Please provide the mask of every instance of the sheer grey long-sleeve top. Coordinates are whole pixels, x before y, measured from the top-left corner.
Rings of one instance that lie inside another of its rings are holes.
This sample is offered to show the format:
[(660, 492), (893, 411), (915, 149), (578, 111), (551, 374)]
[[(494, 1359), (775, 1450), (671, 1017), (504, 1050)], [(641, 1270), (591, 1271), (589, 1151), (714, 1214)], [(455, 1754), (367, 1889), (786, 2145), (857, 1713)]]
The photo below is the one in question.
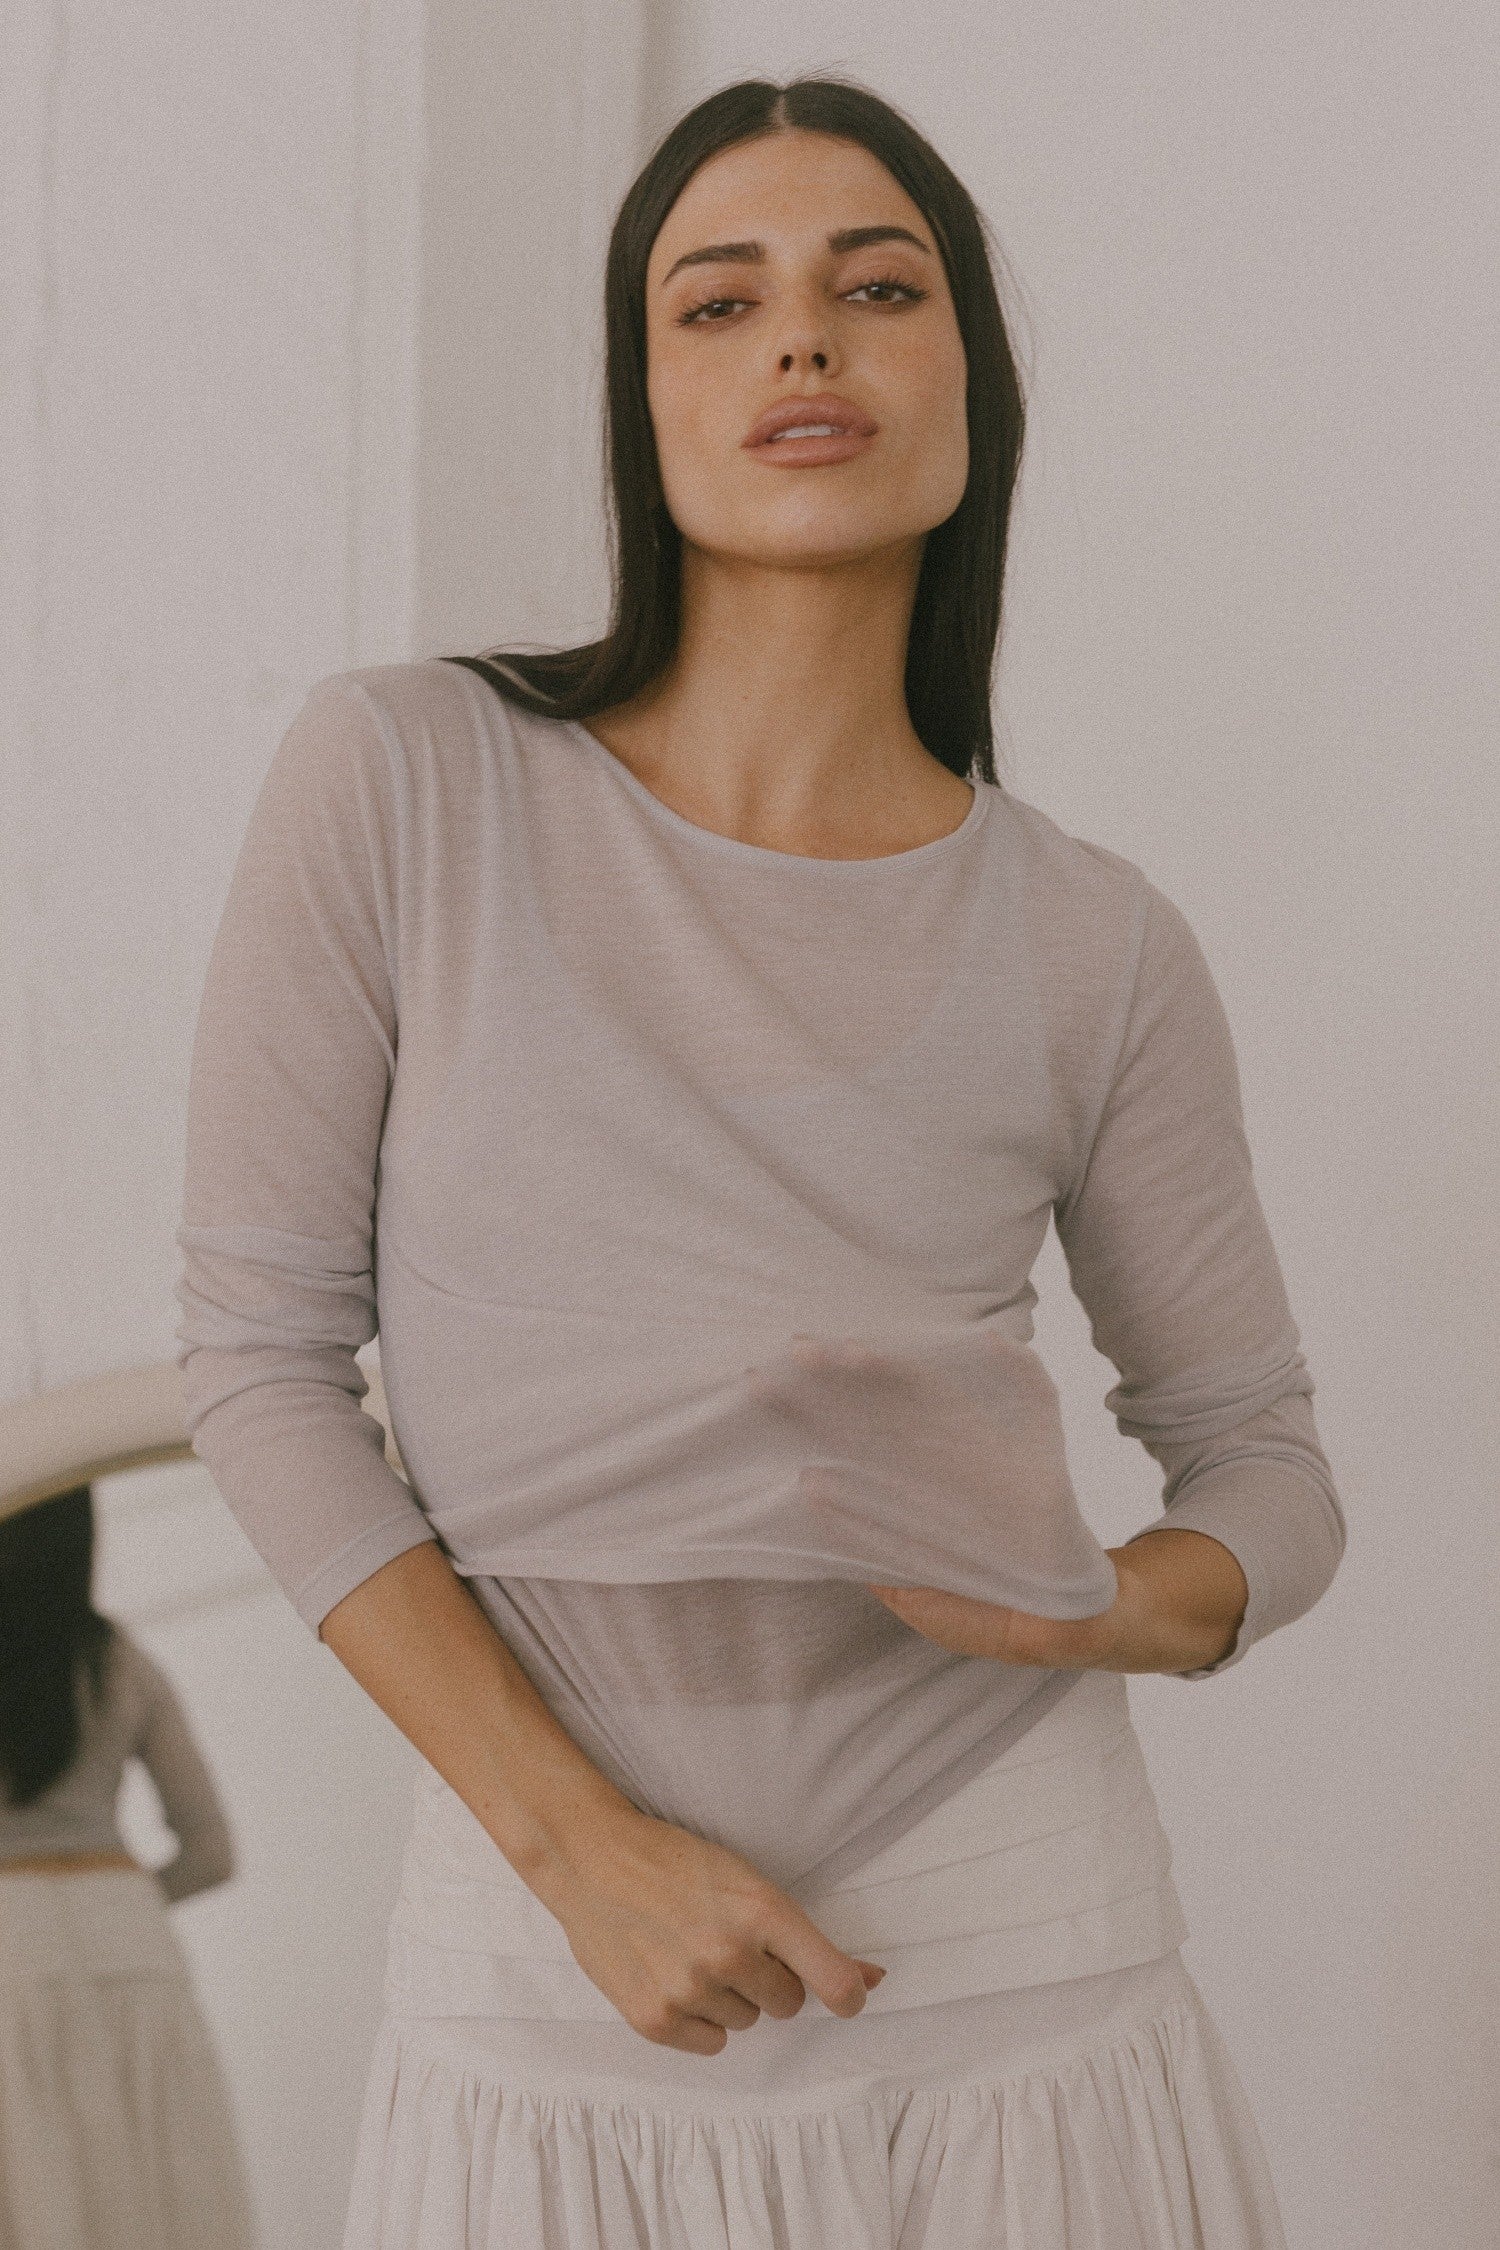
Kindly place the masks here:
[[(1251, 1170), (1233, 1041), (1206, 957), (1181, 911), (1137, 866), (989, 782), (951, 834), (874, 860), (808, 859), (705, 831), (663, 803), (582, 724), (527, 715), (469, 668), (434, 659), (337, 673), (317, 683), (275, 751), (239, 853), (201, 996), (189, 1093), (178, 1355), (194, 1448), (308, 1626), (403, 1550), (437, 1538), (574, 1737), (641, 1805), (741, 1848), (782, 1879), (835, 1879), (901, 1833), (1037, 1720), (1080, 1675), (952, 1655), (897, 1621), (868, 1583), (933, 1584), (1063, 1618), (1107, 1608), (1117, 1580), (1068, 1480), (1058, 1396), (1031, 1345), (1034, 1261), (1053, 1223), (1097, 1347), (1119, 1374), (1104, 1403), (1165, 1471), (1157, 1518), (1219, 1538), (1244, 1566), (1250, 1604), (1220, 1672), (1320, 1598), (1344, 1550), (1345, 1518), (1312, 1415), (1312, 1384)], [(354, 1353), (374, 1335), (405, 1479), (389, 1464)], [(859, 1369), (803, 1360), (807, 1342), (848, 1340), (876, 1355)]]

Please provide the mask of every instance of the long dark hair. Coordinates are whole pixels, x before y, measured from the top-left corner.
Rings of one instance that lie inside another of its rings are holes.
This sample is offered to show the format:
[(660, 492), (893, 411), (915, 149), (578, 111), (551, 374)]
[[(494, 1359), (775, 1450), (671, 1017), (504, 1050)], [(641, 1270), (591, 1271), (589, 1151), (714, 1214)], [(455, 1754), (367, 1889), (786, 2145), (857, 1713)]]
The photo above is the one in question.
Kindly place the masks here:
[(80, 1678), (86, 1671), (96, 1697), (101, 1694), (113, 1624), (91, 1603), (94, 1519), (92, 1485), (85, 1483), (0, 1520), (0, 1794), (15, 1807), (31, 1803), (65, 1772), (78, 1752), (81, 1731), (78, 1692)]
[(795, 126), (860, 143), (881, 161), (924, 215), (943, 259), (967, 361), (969, 475), (961, 504), (926, 540), (909, 633), (904, 687), (912, 727), (927, 749), (958, 775), (995, 782), (991, 697), (1010, 511), (1023, 440), (1024, 399), (990, 261), (1002, 262), (983, 215), (959, 179), (909, 119), (878, 95), (841, 77), (819, 73), (785, 85), (750, 79), (723, 88), (692, 108), (663, 138), (625, 195), (610, 236), (605, 279), (606, 373), (605, 464), (613, 596), (609, 629), (600, 641), (558, 650), (503, 650), (444, 659), (479, 671), (508, 700), (538, 715), (579, 720), (632, 698), (661, 674), (675, 657), (680, 629), (681, 536), (667, 511), (647, 393), (646, 269), (650, 251), (666, 216), (697, 169), (712, 155), (746, 140)]

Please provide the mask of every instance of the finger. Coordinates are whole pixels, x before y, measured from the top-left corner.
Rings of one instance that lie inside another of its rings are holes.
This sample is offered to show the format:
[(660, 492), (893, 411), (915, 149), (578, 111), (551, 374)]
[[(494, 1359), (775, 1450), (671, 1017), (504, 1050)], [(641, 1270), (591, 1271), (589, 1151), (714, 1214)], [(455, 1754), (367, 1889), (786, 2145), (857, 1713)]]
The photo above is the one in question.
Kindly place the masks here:
[(934, 1588), (882, 1588), (871, 1584), (870, 1590), (908, 1628), (958, 1653), (1013, 1662), (1018, 1660), (1007, 1637), (1012, 1612), (1000, 1606), (946, 1593)]
[(860, 1963), (834, 1945), (788, 1897), (766, 1941), (770, 1949), (839, 2017), (852, 2017), (863, 2010), (868, 1990)]
[[(873, 1584), (869, 1589), (899, 1616), (921, 1631), (948, 1630), (1003, 1640), (1014, 1619), (1027, 1615), (1004, 1605), (992, 1603), (933, 1586), (883, 1588)], [(1032, 1619), (1031, 1623), (1055, 1625), (1057, 1621)]]
[(758, 1948), (734, 1979), (736, 1989), (765, 2013), (779, 2020), (786, 2020), (796, 2015), (806, 2000), (806, 1986), (778, 1956)]
[(728, 2043), (729, 2033), (723, 2026), (694, 2015), (677, 2014), (664, 2024), (660, 2032), (648, 2032), (644, 2034), (655, 2042), (689, 2053), (712, 2055), (720, 2054)]
[(694, 2015), (721, 2026), (727, 2031), (748, 2029), (757, 2021), (762, 2011), (758, 2005), (732, 1986), (720, 1984), (713, 1987), (694, 2003)]
[[(761, 1954), (758, 1968), (748, 1970), (737, 1979), (738, 1989), (747, 1995), (753, 1995), (764, 2012), (782, 2020), (796, 2015), (805, 2001), (805, 1987), (780, 1960), (769, 1954)], [(886, 1971), (883, 1966), (857, 1959), (856, 1963), (867, 1991), (873, 1990), (884, 1978)]]
[(871, 1587), (871, 1591), (910, 1629), (956, 1652), (1022, 1666), (1069, 1669), (1086, 1668), (1097, 1662), (1105, 1645), (1095, 1620), (1059, 1621), (931, 1588)]
[(967, 1642), (980, 1642), (1002, 1660), (1013, 1663), (1068, 1665), (1090, 1642), (1089, 1621), (1054, 1620), (1005, 1605), (988, 1603), (933, 1587), (872, 1589), (911, 1628), (934, 1637), (949, 1635)]

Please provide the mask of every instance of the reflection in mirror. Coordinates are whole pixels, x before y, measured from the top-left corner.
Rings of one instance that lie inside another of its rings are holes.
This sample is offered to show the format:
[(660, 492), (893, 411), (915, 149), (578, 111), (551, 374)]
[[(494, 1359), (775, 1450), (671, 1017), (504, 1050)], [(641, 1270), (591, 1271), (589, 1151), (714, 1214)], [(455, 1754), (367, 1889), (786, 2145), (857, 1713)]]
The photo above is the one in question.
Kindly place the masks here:
[[(233, 1847), (220, 1798), (173, 1683), (123, 1621), (106, 1615), (92, 1601), (96, 1501), (87, 1482), (35, 1502), (0, 1521), (0, 2051), (4, 2064), (0, 2121), (8, 2238), (26, 2242), (182, 2244), (211, 2239), (239, 2250), (251, 2242), (251, 2207), (231, 2112), (186, 1962), (167, 1915), (170, 1905), (226, 1883), (233, 1873)], [(128, 1758), (147, 1771), (176, 1844), (154, 1871), (125, 1849), (115, 1810)]]
[[(288, 1607), (198, 1461), (190, 1456), (104, 1476), (0, 1520), (0, 2238), (7, 2250), (266, 2245), (308, 2250), (338, 2240), (379, 1993), (379, 1969), (417, 1757)], [(68, 1741), (62, 1682), (71, 1675), (78, 1739)], [(36, 2059), (56, 2056), (61, 2074), (45, 2080)]]

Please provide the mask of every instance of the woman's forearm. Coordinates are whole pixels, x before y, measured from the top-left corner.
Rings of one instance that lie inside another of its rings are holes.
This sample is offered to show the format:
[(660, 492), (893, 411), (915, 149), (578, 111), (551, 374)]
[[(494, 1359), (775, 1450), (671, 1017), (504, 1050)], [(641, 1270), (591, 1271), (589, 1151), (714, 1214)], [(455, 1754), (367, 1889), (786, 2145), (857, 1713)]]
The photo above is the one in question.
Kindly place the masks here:
[(464, 1801), (523, 1880), (541, 1896), (582, 1835), (635, 1807), (603, 1776), (553, 1716), (438, 1544), (427, 1540), (384, 1565), (337, 1603), (321, 1622), (320, 1637), (366, 1692)]
[(781, 2018), (796, 2013), (810, 1987), (835, 2014), (854, 2015), (885, 1970), (838, 1949), (792, 1899), (731, 1851), (644, 1813), (601, 1774), (553, 1716), (437, 1544), (426, 1540), (371, 1574), (323, 1618), (320, 1635), (354, 1677), (468, 1806), (525, 1883), (561, 1923), (577, 1964), (642, 2037), (690, 2052), (718, 2053), (732, 2029), (746, 2028), (763, 2010)]
[(1190, 1528), (1155, 1526), (1136, 1535), (1123, 1549), (1110, 1549), (1118, 1573), (1135, 1571), (1149, 1589), (1151, 1618), (1158, 1645), (1146, 1638), (1144, 1654), (1155, 1659), (1130, 1668), (1178, 1671), (1217, 1664), (1235, 1644), (1246, 1610), (1250, 1588), (1243, 1568), (1228, 1547), (1210, 1535)]

